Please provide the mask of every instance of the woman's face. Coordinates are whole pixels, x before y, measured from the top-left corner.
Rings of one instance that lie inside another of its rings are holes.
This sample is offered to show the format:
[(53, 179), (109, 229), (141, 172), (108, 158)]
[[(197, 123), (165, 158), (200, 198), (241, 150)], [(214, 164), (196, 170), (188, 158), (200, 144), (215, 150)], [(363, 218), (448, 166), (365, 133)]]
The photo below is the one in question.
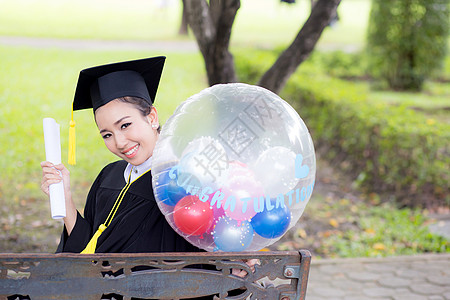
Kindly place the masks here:
[(145, 117), (134, 105), (117, 100), (113, 100), (97, 109), (95, 112), (95, 119), (100, 133), (104, 140), (106, 146), (111, 152), (133, 165), (140, 165), (152, 156), (155, 145), (158, 135), (157, 128), (152, 128), (152, 124), (158, 125), (158, 118), (156, 109), (153, 107), (151, 113)]

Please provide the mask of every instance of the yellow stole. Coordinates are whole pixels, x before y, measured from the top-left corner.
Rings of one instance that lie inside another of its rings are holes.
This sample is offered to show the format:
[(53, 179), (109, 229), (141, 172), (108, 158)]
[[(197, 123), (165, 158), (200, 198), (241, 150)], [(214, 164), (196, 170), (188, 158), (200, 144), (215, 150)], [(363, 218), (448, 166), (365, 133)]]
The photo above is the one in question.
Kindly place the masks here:
[(86, 247), (80, 254), (91, 254), (95, 253), (96, 248), (98, 239), (103, 232), (111, 223), (126, 193), (131, 185), (133, 183), (137, 180), (152, 169), (149, 169), (134, 180), (130, 183), (131, 175), (131, 171), (128, 180), (126, 184), (119, 194), (107, 218), (103, 224), (100, 224), (97, 230), (89, 242)]

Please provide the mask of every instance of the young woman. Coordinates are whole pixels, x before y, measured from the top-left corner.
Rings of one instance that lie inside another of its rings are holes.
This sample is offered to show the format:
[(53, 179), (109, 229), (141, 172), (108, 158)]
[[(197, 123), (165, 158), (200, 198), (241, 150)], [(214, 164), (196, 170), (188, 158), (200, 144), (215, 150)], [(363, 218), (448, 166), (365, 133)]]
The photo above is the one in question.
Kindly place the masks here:
[(164, 63), (165, 56), (105, 65), (81, 70), (73, 104), (73, 110), (93, 108), (94, 116), (99, 132), (109, 150), (121, 159), (104, 167), (93, 184), (88, 195), (84, 211), (84, 217), (78, 212), (72, 199), (69, 172), (63, 164), (54, 165), (49, 162), (42, 162), (43, 177), (41, 188), (47, 195), (51, 184), (63, 181), (66, 201), (66, 216), (64, 220), (64, 228), (57, 252), (91, 253), (144, 252), (192, 252), (201, 251), (176, 233), (167, 222), (156, 204), (151, 183), (151, 163), (153, 151), (159, 134), (158, 114), (153, 105)]
[[(66, 216), (64, 220), (64, 228), (57, 252), (90, 253), (126, 253), (171, 252), (194, 252), (203, 251), (188, 242), (174, 231), (158, 208), (153, 194), (151, 168), (153, 151), (159, 134), (158, 114), (153, 105), (165, 58), (157, 57), (146, 59), (112, 64), (81, 70), (73, 104), (73, 110), (93, 108), (95, 121), (107, 148), (121, 159), (104, 167), (93, 183), (87, 198), (83, 217), (76, 209), (72, 199), (69, 172), (63, 164), (54, 165), (49, 162), (42, 162), (43, 177), (41, 188), (45, 194), (49, 195), (49, 185), (63, 181), (66, 201)], [(242, 277), (248, 275), (245, 270), (233, 269), (232, 274)], [(120, 295), (103, 295), (102, 299), (120, 299)], [(246, 261), (253, 271), (257, 260)], [(242, 290), (231, 291), (230, 295), (242, 293)], [(212, 299), (213, 295), (195, 299)]]

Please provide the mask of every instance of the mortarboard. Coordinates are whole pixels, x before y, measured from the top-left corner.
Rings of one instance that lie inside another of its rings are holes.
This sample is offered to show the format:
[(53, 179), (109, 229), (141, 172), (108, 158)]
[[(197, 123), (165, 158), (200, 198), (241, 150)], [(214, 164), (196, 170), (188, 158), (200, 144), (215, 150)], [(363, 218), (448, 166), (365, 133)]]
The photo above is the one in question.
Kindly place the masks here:
[(128, 61), (98, 66), (85, 69), (80, 72), (74, 98), (69, 133), (69, 164), (75, 164), (75, 123), (73, 117), (73, 111), (89, 108), (93, 108), (93, 111), (105, 104), (119, 97), (129, 96), (133, 96), (142, 98), (151, 104), (154, 102), (156, 93), (159, 83), (166, 57), (160, 56), (151, 58)]

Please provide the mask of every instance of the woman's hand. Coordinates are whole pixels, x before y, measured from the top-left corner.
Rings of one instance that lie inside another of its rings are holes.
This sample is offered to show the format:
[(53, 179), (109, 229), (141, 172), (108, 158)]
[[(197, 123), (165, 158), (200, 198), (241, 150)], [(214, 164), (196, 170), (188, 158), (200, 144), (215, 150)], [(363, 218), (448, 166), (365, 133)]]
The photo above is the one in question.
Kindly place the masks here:
[(72, 200), (70, 185), (70, 173), (68, 169), (62, 164), (55, 165), (47, 161), (43, 161), (45, 162), (41, 162), (41, 166), (43, 174), (42, 176), (41, 189), (45, 194), (49, 196), (49, 186), (52, 184), (58, 183), (62, 181), (64, 186), (64, 191), (66, 210), (66, 217), (63, 219), (69, 236), (75, 224), (77, 216), (77, 212), (74, 204)]
[[(243, 260), (250, 268), (252, 272), (255, 272), (255, 265), (258, 264), (259, 266), (260, 262), (258, 259), (250, 259), (248, 260)], [(242, 278), (246, 276), (248, 274), (246, 270), (233, 268), (232, 270), (232, 274)]]
[(70, 193), (70, 174), (63, 164), (55, 165), (47, 161), (43, 161), (45, 162), (41, 162), (41, 166), (43, 174), (42, 179), (41, 185), (41, 189), (45, 194), (49, 196), (49, 187), (51, 184), (55, 184), (63, 181), (65, 195), (67, 189)]

